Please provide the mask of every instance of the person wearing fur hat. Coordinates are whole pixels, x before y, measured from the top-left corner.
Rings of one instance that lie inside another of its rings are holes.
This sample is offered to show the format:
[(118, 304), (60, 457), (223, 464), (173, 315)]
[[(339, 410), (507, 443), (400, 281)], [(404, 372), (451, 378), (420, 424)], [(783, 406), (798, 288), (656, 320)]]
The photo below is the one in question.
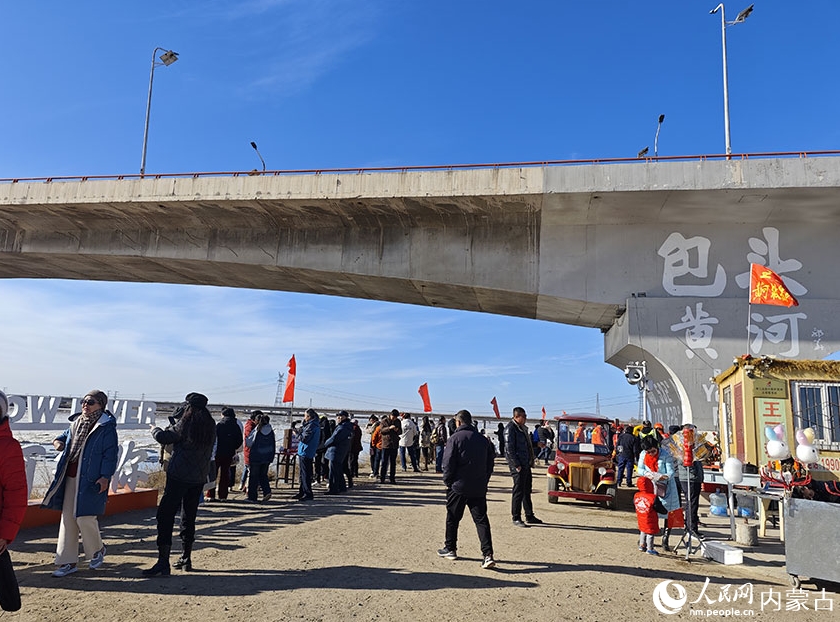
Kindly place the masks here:
[(183, 413), (175, 422), (165, 429), (151, 425), (151, 434), (160, 445), (173, 445), (172, 455), (167, 466), (165, 488), (157, 510), (157, 534), (158, 560), (151, 568), (141, 571), (144, 576), (169, 576), (171, 571), (169, 561), (175, 517), (181, 509), (181, 536), (183, 548), (181, 556), (174, 567), (192, 571), (191, 554), (195, 537), (195, 524), (198, 506), (209, 473), (211, 457), (216, 435), (216, 424), (207, 408), (207, 397), (197, 393), (189, 393), (181, 409)]
[(20, 593), (8, 549), (9, 544), (15, 539), (25, 514), (28, 502), (28, 495), (25, 465), (20, 444), (12, 435), (8, 416), (9, 405), (6, 395), (0, 390), (0, 606), (5, 611), (17, 611), (21, 608)]
[(106, 547), (102, 541), (97, 516), (104, 514), (110, 481), (116, 470), (118, 454), (118, 441), (115, 417), (106, 409), (108, 398), (104, 392), (97, 389), (88, 392), (82, 400), (82, 411), (69, 416), (70, 427), (52, 441), (55, 449), (61, 452), (55, 476), (42, 502), (42, 507), (62, 511), (55, 562), (57, 567), (52, 576), (63, 577), (76, 572), (78, 568), (80, 534), (85, 555), (91, 569), (98, 569), (104, 562)]

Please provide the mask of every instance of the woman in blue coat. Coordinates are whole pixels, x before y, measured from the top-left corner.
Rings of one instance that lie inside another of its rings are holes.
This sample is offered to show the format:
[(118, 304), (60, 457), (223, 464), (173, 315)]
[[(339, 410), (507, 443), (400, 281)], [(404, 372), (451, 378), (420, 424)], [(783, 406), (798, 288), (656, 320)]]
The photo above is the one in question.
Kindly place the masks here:
[(106, 409), (108, 398), (101, 390), (92, 390), (82, 399), (82, 411), (69, 417), (70, 427), (53, 441), (54, 446), (61, 454), (54, 478), (42, 502), (42, 507), (62, 511), (57, 547), (55, 577), (63, 577), (78, 571), (79, 549), (78, 542), (80, 534), (86, 558), (91, 569), (99, 568), (103, 564), (106, 548), (102, 541), (97, 516), (104, 514), (110, 481), (116, 470), (118, 453), (118, 441), (115, 417)]

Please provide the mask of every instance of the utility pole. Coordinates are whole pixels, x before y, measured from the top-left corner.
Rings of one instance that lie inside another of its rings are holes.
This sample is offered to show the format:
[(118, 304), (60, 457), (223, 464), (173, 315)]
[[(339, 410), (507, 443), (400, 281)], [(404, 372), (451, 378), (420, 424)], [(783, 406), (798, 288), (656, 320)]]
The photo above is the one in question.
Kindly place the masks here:
[(282, 401), (284, 393), (285, 383), (284, 379), (284, 375), (282, 372), (278, 372), (278, 377), (277, 390), (275, 399), (274, 406), (282, 406), (283, 402)]

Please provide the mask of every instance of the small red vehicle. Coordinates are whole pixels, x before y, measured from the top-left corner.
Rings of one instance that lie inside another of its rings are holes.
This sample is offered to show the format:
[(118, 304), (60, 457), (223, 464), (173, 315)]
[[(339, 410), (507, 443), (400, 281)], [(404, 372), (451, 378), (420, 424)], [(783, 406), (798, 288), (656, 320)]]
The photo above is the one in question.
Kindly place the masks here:
[(554, 463), (547, 468), (547, 494), (549, 503), (558, 503), (560, 498), (568, 498), (599, 503), (610, 509), (616, 509), (616, 481), (615, 468), (612, 457), (611, 420), (595, 415), (571, 415), (565, 414), (556, 418), (555, 439), (557, 446)]

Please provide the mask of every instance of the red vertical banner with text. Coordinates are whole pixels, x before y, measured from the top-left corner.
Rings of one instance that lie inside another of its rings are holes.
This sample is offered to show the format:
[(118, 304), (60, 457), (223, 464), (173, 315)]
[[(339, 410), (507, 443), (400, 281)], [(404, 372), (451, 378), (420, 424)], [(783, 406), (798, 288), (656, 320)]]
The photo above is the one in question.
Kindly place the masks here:
[(423, 383), (419, 388), (418, 391), (421, 397), (423, 404), (424, 412), (428, 413), (432, 411), (427, 383)]
[(296, 364), (295, 355), (293, 354), (287, 366), (289, 370), (283, 396), (283, 403), (294, 402), (294, 395), (296, 372)]
[(497, 419), (500, 419), (500, 413), (496, 397), (494, 396), (491, 400), (490, 402), (493, 408), (493, 411)]

